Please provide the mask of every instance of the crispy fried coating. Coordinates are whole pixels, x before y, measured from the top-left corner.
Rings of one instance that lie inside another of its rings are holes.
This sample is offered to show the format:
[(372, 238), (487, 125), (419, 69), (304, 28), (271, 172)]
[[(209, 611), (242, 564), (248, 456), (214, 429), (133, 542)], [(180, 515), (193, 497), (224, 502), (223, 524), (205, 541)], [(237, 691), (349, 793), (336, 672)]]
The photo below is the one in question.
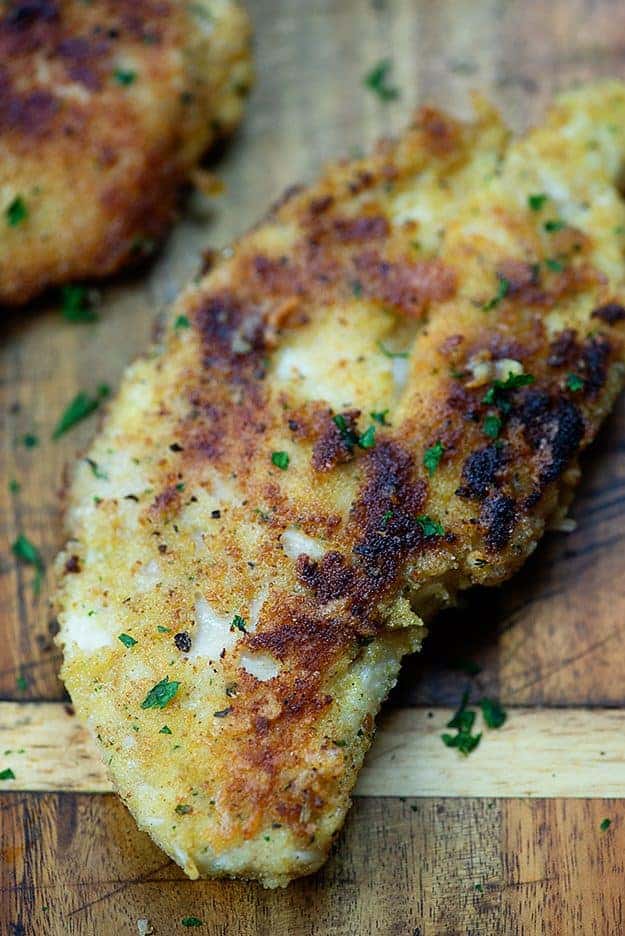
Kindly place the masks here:
[(231, 131), (239, 121), (251, 76), (248, 18), (235, 0), (91, 0), (9, 0), (0, 10), (0, 306), (23, 303), (50, 285), (105, 276), (151, 252), (173, 221), (178, 192), (215, 136)]
[(383, 143), (369, 159), (334, 166), (311, 188), (293, 192), (175, 304), (163, 342), (131, 367), (88, 458), (77, 465), (68, 505), (69, 542), (59, 561), (59, 616), (65, 656), (63, 675), (78, 712), (96, 734), (116, 787), (139, 823), (192, 876), (242, 876), (275, 886), (320, 867), (344, 819), (380, 703), (396, 679), (402, 655), (420, 647), (426, 619), (470, 585), (502, 583), (533, 550), (548, 524), (564, 514), (579, 475), (578, 454), (589, 444), (623, 383), (625, 205), (616, 187), (625, 154), (625, 86), (609, 82), (562, 97), (542, 127), (511, 143), (497, 116), (480, 103), (473, 125), (426, 109), (399, 141)]

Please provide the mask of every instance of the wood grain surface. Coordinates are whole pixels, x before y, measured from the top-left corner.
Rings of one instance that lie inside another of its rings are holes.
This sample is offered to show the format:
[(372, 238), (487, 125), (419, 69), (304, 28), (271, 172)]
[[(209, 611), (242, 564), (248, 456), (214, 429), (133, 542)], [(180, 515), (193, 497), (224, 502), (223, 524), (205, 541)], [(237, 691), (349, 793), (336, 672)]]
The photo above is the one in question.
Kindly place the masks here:
[[(566, 743), (582, 764), (595, 727), (611, 708), (625, 710), (625, 524), (625, 404), (621, 401), (584, 465), (584, 480), (573, 512), (579, 527), (572, 535), (550, 535), (516, 580), (501, 590), (470, 595), (464, 607), (437, 620), (423, 655), (409, 662), (391, 700), (390, 731), (396, 715), (411, 736), (406, 778), (419, 758), (449, 759), (455, 795), (401, 799), (399, 795), (358, 797), (334, 856), (322, 873), (276, 893), (234, 882), (190, 882), (136, 828), (119, 801), (110, 795), (9, 792), (0, 793), (0, 935), (79, 936), (138, 933), (137, 919), (149, 919), (156, 935), (188, 932), (181, 919), (193, 915), (204, 922), (198, 933), (238, 934), (383, 934), (403, 936), (619, 935), (625, 931), (625, 810), (623, 801), (593, 798), (608, 788), (589, 788), (588, 798), (567, 799), (564, 785), (549, 799), (474, 798), (469, 780), (479, 772), (452, 750), (434, 749), (413, 707), (454, 707), (468, 680), (458, 667), (469, 658), (482, 667), (472, 681), (475, 697), (490, 694), (513, 706), (544, 709), (534, 715), (514, 708), (500, 737), (485, 737), (474, 758), (501, 753), (499, 771), (517, 781), (534, 750), (520, 719), (564, 719), (569, 707), (589, 727), (559, 741), (559, 756), (566, 760)], [(26, 310), (2, 315), (0, 334), (0, 701), (63, 701), (48, 598), (49, 573), (39, 596), (32, 591), (33, 570), (14, 561), (9, 545), (22, 532), (41, 548), (48, 567), (62, 540), (57, 494), (65, 466), (87, 442), (95, 429), (95, 417), (53, 444), (50, 430), (73, 394), (105, 382), (115, 387), (126, 364), (147, 345), (154, 317), (197, 269), (202, 248), (226, 243), (253, 222), (288, 183), (312, 178), (325, 159), (363, 147), (406, 123), (413, 108), (425, 100), (467, 114), (471, 88), (483, 91), (497, 102), (516, 129), (538, 118), (555, 89), (599, 75), (625, 76), (625, 4), (618, 0), (247, 0), (255, 23), (258, 79), (244, 127), (213, 164), (228, 189), (217, 201), (194, 195), (161, 255), (150, 268), (100, 287), (99, 322), (76, 326), (62, 320), (54, 296)], [(363, 75), (382, 58), (390, 58), (401, 97), (385, 105), (363, 87)], [(625, 745), (613, 733), (614, 790), (625, 764)], [(64, 757), (75, 765), (82, 748), (67, 744)], [(41, 444), (27, 449), (24, 434), (36, 433)], [(0, 771), (9, 762), (0, 749)]]

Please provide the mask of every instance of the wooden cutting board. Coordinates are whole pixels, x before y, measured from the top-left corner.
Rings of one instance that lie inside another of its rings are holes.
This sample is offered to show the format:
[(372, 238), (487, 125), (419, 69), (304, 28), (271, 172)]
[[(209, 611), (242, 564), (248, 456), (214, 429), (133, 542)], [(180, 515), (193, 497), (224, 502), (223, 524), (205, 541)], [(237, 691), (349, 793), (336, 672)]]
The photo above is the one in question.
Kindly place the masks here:
[[(53, 444), (50, 429), (73, 394), (105, 382), (115, 387), (125, 366), (148, 343), (153, 317), (197, 269), (201, 248), (222, 245), (253, 222), (288, 183), (312, 178), (325, 158), (369, 146), (376, 137), (405, 125), (414, 106), (427, 100), (466, 114), (470, 88), (492, 96), (517, 129), (538, 118), (554, 89), (599, 75), (625, 75), (625, 4), (616, 0), (249, 0), (257, 37), (258, 80), (244, 127), (213, 167), (226, 183), (226, 194), (213, 202), (194, 195), (162, 255), (150, 269), (101, 287), (100, 321), (91, 325), (69, 325), (52, 301), (2, 318), (0, 337), (0, 771), (10, 767), (16, 779), (0, 783), (0, 931), (4, 935), (138, 934), (137, 920), (147, 919), (158, 936), (188, 932), (182, 918), (202, 920), (198, 933), (423, 936), (624, 933), (625, 721), (625, 404), (622, 400), (584, 464), (584, 480), (573, 513), (579, 526), (573, 534), (551, 534), (515, 581), (499, 591), (470, 595), (464, 608), (437, 620), (423, 656), (409, 662), (381, 721), (382, 729), (362, 777), (353, 809), (335, 853), (323, 871), (278, 893), (235, 882), (190, 882), (135, 826), (109, 787), (84, 733), (64, 704), (48, 600), (49, 572), (39, 597), (32, 590), (33, 570), (14, 563), (9, 545), (22, 532), (40, 547), (49, 565), (62, 539), (56, 498), (65, 465), (86, 444), (95, 427), (93, 418)], [(467, 684), (474, 697), (498, 697), (508, 709), (508, 721), (498, 732), (486, 730), (480, 746), (467, 760), (443, 746), (439, 735)], [(363, 75), (384, 57), (393, 60), (392, 80), (402, 94), (385, 105), (363, 86)], [(460, 668), (470, 659), (482, 670), (470, 678)], [(41, 440), (33, 449), (22, 444), (27, 432)]]

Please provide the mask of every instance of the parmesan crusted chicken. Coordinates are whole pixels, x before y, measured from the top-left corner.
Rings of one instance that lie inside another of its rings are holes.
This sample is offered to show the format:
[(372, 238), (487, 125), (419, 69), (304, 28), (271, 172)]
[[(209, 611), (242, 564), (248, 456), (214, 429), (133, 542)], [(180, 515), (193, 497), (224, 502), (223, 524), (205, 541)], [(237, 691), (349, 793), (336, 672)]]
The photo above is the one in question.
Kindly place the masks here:
[(496, 115), (478, 101), (475, 123), (465, 125), (426, 108), (399, 141), (383, 143), (369, 159), (333, 166), (313, 188), (294, 190), (175, 304), (159, 345), (130, 368), (89, 455), (76, 468), (67, 511), (69, 542), (58, 562), (60, 639), (65, 653), (63, 675), (77, 710), (96, 736), (116, 786), (138, 823), (191, 876), (241, 876), (273, 887), (319, 868), (344, 820), (356, 777), (373, 734), (375, 713), (396, 679), (402, 656), (420, 647), (426, 619), (471, 584), (496, 585), (510, 576), (533, 550), (548, 524), (564, 516), (579, 475), (578, 454), (590, 443), (623, 382), (625, 206), (616, 186), (625, 156), (625, 86), (609, 82), (561, 97), (541, 128), (512, 143)]
[(248, 19), (235, 0), (90, 0), (7, 0), (0, 12), (0, 306), (24, 302), (48, 286), (81, 278), (105, 276), (149, 252), (173, 220), (178, 192), (215, 136), (233, 129), (240, 119), (244, 97), (251, 80)]

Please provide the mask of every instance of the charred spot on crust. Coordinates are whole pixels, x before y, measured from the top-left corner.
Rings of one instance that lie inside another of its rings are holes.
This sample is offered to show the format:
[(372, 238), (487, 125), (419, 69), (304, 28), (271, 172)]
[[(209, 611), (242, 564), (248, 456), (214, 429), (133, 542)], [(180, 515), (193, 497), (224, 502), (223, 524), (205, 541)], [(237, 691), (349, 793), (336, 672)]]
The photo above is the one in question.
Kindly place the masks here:
[(551, 397), (544, 391), (537, 390), (526, 392), (521, 403), (514, 411), (513, 415), (522, 424), (525, 437), (528, 443), (537, 454), (540, 489), (558, 478), (578, 451), (584, 435), (584, 420), (578, 407), (569, 400), (562, 397)]
[(603, 387), (606, 380), (611, 347), (609, 340), (603, 336), (598, 336), (585, 343), (581, 357), (582, 372), (585, 379), (585, 391), (588, 396), (595, 397)]
[(480, 513), (480, 524), (485, 531), (485, 543), (488, 550), (493, 551), (502, 550), (508, 543), (512, 534), (517, 514), (515, 501), (511, 497), (501, 494), (497, 494), (483, 501)]
[(339, 218), (334, 220), (333, 227), (338, 240), (345, 243), (366, 241), (366, 240), (387, 238), (390, 232), (390, 226), (386, 218), (382, 216), (365, 216), (350, 218)]
[(325, 472), (333, 469), (336, 465), (348, 462), (352, 459), (354, 444), (350, 440), (357, 435), (357, 420), (361, 413), (357, 409), (340, 413), (344, 426), (343, 430), (337, 425), (330, 410), (325, 413), (321, 430), (313, 448), (312, 459), (312, 466), (316, 471)]
[(265, 350), (264, 323), (261, 314), (253, 307), (244, 309), (240, 301), (230, 293), (208, 296), (196, 313), (197, 325), (201, 336), (204, 367), (228, 371), (231, 379), (235, 380), (249, 374), (250, 363), (257, 364)]
[(14, 0), (8, 4), (8, 11), (6, 15), (6, 20), (9, 25), (18, 29), (26, 29), (39, 20), (46, 22), (51, 22), (59, 18), (58, 3), (54, 0)]
[(437, 258), (415, 261), (392, 262), (385, 259), (376, 251), (370, 250), (355, 257), (354, 264), (365, 295), (371, 298), (396, 307), (405, 314), (412, 317), (420, 317), (430, 302), (445, 301), (455, 294), (457, 284), (455, 271)]
[(177, 649), (182, 652), (187, 653), (191, 651), (192, 642), (189, 634), (185, 631), (174, 634), (174, 643)]
[(72, 555), (66, 560), (64, 568), (66, 573), (78, 573), (81, 571), (81, 567), (78, 555)]
[(506, 457), (504, 446), (500, 444), (491, 444), (472, 453), (464, 463), (462, 471), (462, 479), (464, 483), (455, 493), (461, 497), (482, 500), (486, 498), (492, 486), (497, 486), (500, 474), (506, 462)]
[(574, 329), (566, 329), (556, 335), (549, 347), (549, 355), (546, 363), (551, 367), (557, 368), (565, 366), (571, 366), (575, 362), (579, 355), (580, 348), (577, 338), (577, 331)]
[(425, 106), (419, 112), (416, 125), (423, 133), (429, 150), (435, 155), (443, 157), (451, 154), (458, 145), (461, 138), (460, 127), (452, 118), (431, 107)]
[(348, 565), (344, 556), (340, 552), (333, 551), (328, 553), (320, 561), (313, 561), (307, 556), (300, 556), (297, 561), (297, 574), (301, 583), (312, 590), (318, 601), (323, 604), (333, 600), (345, 597), (353, 589), (354, 581), (354, 571)]
[(624, 307), (618, 303), (612, 302), (603, 305), (595, 309), (592, 313), (592, 318), (597, 318), (610, 325), (612, 325), (620, 321), (625, 320), (625, 307)]

